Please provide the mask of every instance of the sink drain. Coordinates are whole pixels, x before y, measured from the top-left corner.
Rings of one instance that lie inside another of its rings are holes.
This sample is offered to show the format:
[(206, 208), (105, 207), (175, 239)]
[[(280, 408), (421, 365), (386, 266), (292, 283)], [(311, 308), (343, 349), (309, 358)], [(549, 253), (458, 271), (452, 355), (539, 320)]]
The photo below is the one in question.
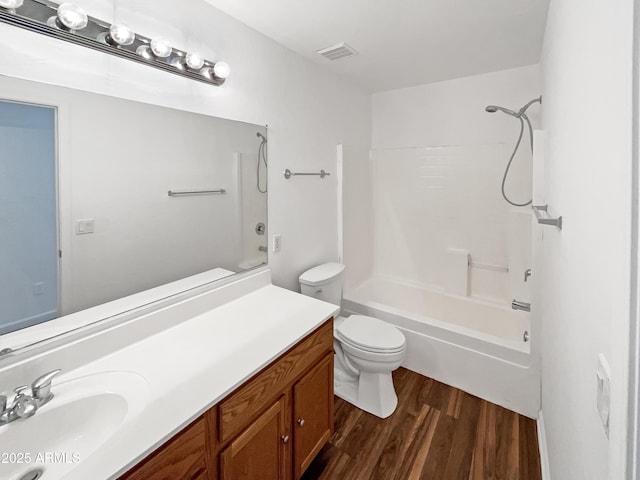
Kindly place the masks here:
[(42, 468), (39, 468), (28, 471), (17, 479), (18, 480), (37, 480), (41, 478), (44, 472)]

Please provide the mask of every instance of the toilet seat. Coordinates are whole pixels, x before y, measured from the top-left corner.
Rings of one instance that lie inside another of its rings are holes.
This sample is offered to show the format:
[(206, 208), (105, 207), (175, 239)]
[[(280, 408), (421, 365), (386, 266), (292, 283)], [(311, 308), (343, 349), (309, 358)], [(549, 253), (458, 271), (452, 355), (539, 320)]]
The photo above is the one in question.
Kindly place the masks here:
[(346, 319), (342, 324), (337, 327), (336, 332), (338, 338), (347, 345), (365, 352), (381, 354), (394, 354), (404, 351), (406, 344), (404, 335), (396, 328), (376, 318), (362, 315), (352, 315)]

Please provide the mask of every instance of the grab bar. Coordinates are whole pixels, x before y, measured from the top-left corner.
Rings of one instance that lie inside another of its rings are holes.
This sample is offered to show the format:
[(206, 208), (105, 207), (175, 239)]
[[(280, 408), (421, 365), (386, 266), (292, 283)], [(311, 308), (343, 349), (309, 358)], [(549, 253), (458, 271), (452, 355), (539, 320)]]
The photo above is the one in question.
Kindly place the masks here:
[(532, 208), (539, 224), (555, 226), (562, 230), (562, 215), (556, 218), (552, 218), (542, 215), (541, 211), (548, 215), (548, 204), (544, 204), (546, 205), (532, 206)]
[(330, 174), (321, 169), (319, 173), (311, 172), (293, 172), (289, 169), (284, 170), (284, 177), (285, 179), (289, 179), (293, 176), (320, 176), (321, 180), (325, 178), (325, 176), (329, 176)]
[(168, 190), (168, 196), (172, 197), (179, 196), (199, 195), (222, 194), (226, 193), (225, 189), (221, 188), (216, 190), (205, 190), (183, 191), (176, 191)]

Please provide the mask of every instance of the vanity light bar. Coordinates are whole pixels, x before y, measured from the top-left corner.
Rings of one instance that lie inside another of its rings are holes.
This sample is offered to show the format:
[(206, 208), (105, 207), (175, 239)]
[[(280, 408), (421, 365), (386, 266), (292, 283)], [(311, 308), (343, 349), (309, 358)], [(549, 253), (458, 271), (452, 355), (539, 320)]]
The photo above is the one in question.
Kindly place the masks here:
[(127, 59), (171, 73), (216, 86), (222, 85), (230, 72), (229, 66), (223, 62), (212, 62), (204, 59), (194, 52), (190, 53), (174, 48), (166, 41), (159, 38), (152, 39), (133, 32), (125, 25), (120, 23), (113, 25), (87, 15), (81, 8), (69, 3), (60, 4), (47, 0), (0, 0), (0, 22), (20, 27), (31, 31)]

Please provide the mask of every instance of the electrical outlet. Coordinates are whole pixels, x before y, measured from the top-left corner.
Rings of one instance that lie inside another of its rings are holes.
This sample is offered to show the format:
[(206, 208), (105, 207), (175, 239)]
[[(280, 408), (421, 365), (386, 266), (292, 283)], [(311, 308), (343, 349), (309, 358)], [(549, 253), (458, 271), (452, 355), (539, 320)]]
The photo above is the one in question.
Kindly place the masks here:
[(43, 295), (44, 293), (44, 289), (45, 283), (43, 282), (33, 283), (33, 295), (36, 296)]
[(279, 234), (273, 236), (273, 253), (276, 253), (281, 251), (281, 235)]

